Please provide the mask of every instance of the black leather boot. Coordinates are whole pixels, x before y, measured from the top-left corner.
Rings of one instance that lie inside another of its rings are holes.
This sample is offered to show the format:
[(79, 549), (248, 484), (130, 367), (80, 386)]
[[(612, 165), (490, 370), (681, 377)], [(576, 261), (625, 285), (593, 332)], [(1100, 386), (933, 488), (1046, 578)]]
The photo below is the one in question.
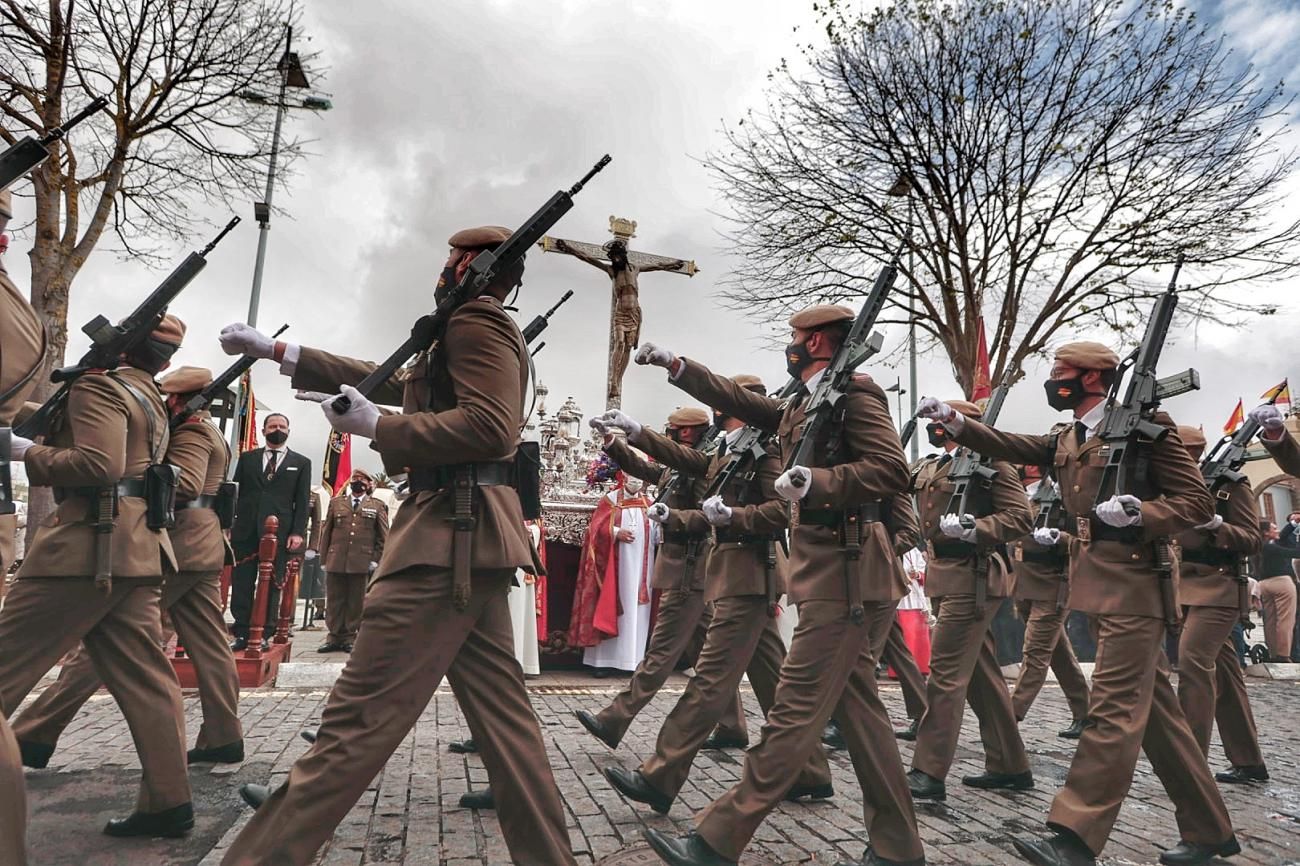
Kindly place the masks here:
[(702, 748), (714, 750), (737, 749), (746, 749), (748, 745), (749, 740), (731, 735), (724, 735), (715, 729), (703, 743)]
[(182, 837), (188, 834), (195, 824), (192, 803), (185, 803), (165, 810), (152, 813), (134, 812), (127, 818), (109, 820), (103, 830), (105, 834), (116, 837), (131, 837), (140, 836), (174, 838)]
[(241, 763), (244, 759), (245, 755), (243, 739), (231, 743), (216, 747), (190, 749), (187, 753), (187, 763), (191, 764), (200, 763), (219, 763), (226, 764)]
[(1173, 848), (1163, 852), (1158, 861), (1165, 866), (1200, 866), (1211, 862), (1217, 857), (1229, 857), (1241, 852), (1241, 847), (1233, 834), (1224, 842), (1216, 844), (1208, 844), (1183, 841)]
[(806, 797), (811, 801), (828, 799), (834, 796), (834, 790), (831, 782), (820, 785), (812, 785), (794, 786), (787, 793), (784, 798), (787, 802), (797, 802)]
[(468, 754), (477, 753), (479, 750), (473, 738), (469, 738), (464, 740), (451, 742), (448, 746), (448, 751), (455, 754)]
[(611, 749), (618, 749), (618, 738), (599, 721), (597, 717), (585, 710), (579, 710), (574, 712), (576, 717), (586, 730)]
[(941, 802), (946, 800), (946, 787), (944, 781), (930, 776), (922, 771), (914, 769), (907, 774), (907, 781), (913, 799), (937, 801)]
[(1035, 788), (1031, 771), (1017, 774), (995, 773), (986, 772), (982, 774), (963, 777), (962, 781), (964, 785), (977, 788), (985, 789), (1023, 791)]
[(736, 866), (736, 861), (725, 858), (713, 850), (702, 837), (693, 832), (683, 837), (676, 837), (655, 829), (645, 829), (644, 834), (647, 841), (658, 856), (671, 866)]
[(461, 796), (458, 802), (460, 807), (477, 810), (491, 810), (495, 808), (494, 796), (490, 787), (475, 791), (471, 791)]
[(240, 787), (239, 792), (242, 799), (250, 806), (256, 810), (268, 799), (271, 794), (271, 789), (267, 786), (253, 783), (249, 783)]
[(920, 719), (913, 719), (908, 727), (895, 733), (896, 738), (901, 740), (913, 742), (916, 740), (920, 722)]
[(1088, 723), (1086, 718), (1074, 719), (1068, 728), (1058, 732), (1058, 737), (1068, 739), (1079, 740)]
[(18, 743), (20, 751), (21, 762), (24, 766), (35, 769), (45, 769), (55, 750), (55, 746), (41, 743), (19, 740)]
[(1013, 846), (1024, 859), (1036, 866), (1095, 866), (1096, 862), (1094, 854), (1073, 834), (1059, 833), (1052, 838), (1039, 840), (1012, 839)]
[(320, 728), (317, 727), (313, 728), (306, 728), (300, 731), (300, 737), (310, 743), (314, 744), (317, 740), (319, 729)]
[(665, 814), (669, 811), (673, 799), (653, 788), (639, 770), (629, 771), (619, 766), (608, 766), (602, 771), (610, 784), (627, 798), (649, 805), (656, 813)]
[(1265, 766), (1260, 765), (1256, 766), (1233, 766), (1231, 770), (1214, 774), (1216, 781), (1231, 784), (1244, 784), (1254, 782), (1264, 782), (1269, 780), (1269, 775)]

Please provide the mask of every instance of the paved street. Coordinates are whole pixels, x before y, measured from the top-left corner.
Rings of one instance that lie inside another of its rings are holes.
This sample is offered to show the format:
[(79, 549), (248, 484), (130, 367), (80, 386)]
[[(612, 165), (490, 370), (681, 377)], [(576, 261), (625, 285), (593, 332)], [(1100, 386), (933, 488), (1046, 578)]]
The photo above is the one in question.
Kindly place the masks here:
[[(96, 696), (66, 734), (48, 770), (28, 773), (31, 817), (29, 843), (34, 865), (71, 864), (78, 866), (217, 863), (247, 814), (235, 790), (243, 781), (280, 781), (307, 745), (295, 734), (318, 718), (327, 692), (315, 688), (258, 690), (244, 693), (241, 711), (248, 733), (248, 760), (238, 768), (204, 768), (193, 773), (198, 824), (190, 839), (175, 841), (116, 841), (99, 834), (104, 820), (132, 809), (138, 768), (130, 739), (116, 706), (104, 692)], [(487, 783), (480, 759), (447, 754), (445, 743), (467, 735), (456, 704), (445, 684), (414, 730), (339, 829), (318, 862), (338, 866), (346, 864), (507, 864), (510, 860), (493, 814), (458, 809), (459, 794)], [(566, 803), (572, 842), (580, 863), (657, 864), (642, 847), (643, 827), (689, 828), (692, 813), (738, 780), (742, 756), (737, 752), (703, 752), (681, 797), (667, 818), (625, 801), (609, 788), (598, 770), (611, 761), (633, 766), (651, 750), (662, 718), (676, 700), (686, 680), (675, 679), (637, 720), (618, 753), (612, 753), (577, 725), (574, 709), (599, 709), (621, 683), (575, 675), (549, 676), (529, 681), (559, 786)], [(1023, 728), (1039, 788), (1022, 796), (987, 793), (961, 787), (957, 778), (983, 769), (974, 722), (968, 712), (946, 805), (917, 807), (930, 864), (1013, 864), (1008, 835), (1037, 831), (1069, 764), (1071, 745), (1054, 734), (1069, 721), (1061, 693), (1050, 683)], [(1300, 864), (1300, 751), (1297, 747), (1300, 683), (1251, 680), (1250, 691), (1274, 778), (1269, 784), (1227, 790), (1226, 797), (1245, 852), (1231, 862), (1245, 866)], [(832, 757), (837, 795), (832, 802), (810, 805), (784, 804), (765, 824), (743, 862), (753, 864), (831, 863), (841, 855), (859, 856), (864, 845), (860, 798), (846, 753)], [(1103, 862), (1112, 866), (1155, 863), (1156, 848), (1177, 841), (1171, 809), (1145, 760)], [(893, 684), (885, 686), (885, 701), (897, 721), (903, 718), (901, 695)], [(198, 698), (191, 693), (186, 699), (190, 735), (198, 728)], [(753, 694), (745, 693), (753, 740), (761, 725)], [(1212, 764), (1221, 769), (1223, 762), (1216, 743)]]

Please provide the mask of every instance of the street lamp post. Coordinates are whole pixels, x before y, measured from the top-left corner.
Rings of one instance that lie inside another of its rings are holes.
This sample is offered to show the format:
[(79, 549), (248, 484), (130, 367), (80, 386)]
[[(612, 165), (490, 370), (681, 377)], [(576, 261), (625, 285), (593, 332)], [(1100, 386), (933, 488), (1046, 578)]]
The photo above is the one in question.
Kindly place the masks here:
[[(908, 342), (909, 350), (909, 385), (911, 393), (911, 416), (915, 416), (917, 408), (917, 360), (915, 314), (915, 298), (910, 290), (908, 296), (909, 326)], [(913, 186), (907, 175), (901, 175), (885, 194), (891, 197), (906, 197), (908, 206), (908, 225), (910, 229), (914, 221), (915, 203), (912, 197)], [(908, 235), (908, 269), (909, 279), (914, 279), (913, 254), (912, 241)], [(915, 435), (910, 444), (910, 458), (913, 463), (919, 459), (919, 443)], [(899, 399), (901, 405), (902, 390), (900, 384)]]

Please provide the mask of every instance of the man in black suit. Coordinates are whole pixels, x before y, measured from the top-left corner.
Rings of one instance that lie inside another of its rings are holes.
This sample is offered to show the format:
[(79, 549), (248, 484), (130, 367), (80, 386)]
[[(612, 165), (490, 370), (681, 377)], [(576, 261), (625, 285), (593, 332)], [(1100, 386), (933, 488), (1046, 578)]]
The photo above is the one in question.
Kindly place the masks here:
[[(230, 608), (234, 618), (232, 650), (243, 650), (247, 645), (257, 580), (257, 559), (255, 555), (266, 518), (272, 515), (278, 517), (276, 577), (283, 580), (284, 566), (289, 554), (303, 551), (310, 507), (309, 502), (312, 479), (312, 464), (308, 458), (286, 448), (289, 426), (287, 417), (277, 412), (266, 416), (263, 426), (264, 447), (247, 451), (240, 455), (233, 479), (239, 484), (236, 517), (231, 534), (231, 542), (238, 565), (233, 569)], [(278, 611), (280, 590), (273, 581), (270, 588), (265, 642), (271, 636)]]

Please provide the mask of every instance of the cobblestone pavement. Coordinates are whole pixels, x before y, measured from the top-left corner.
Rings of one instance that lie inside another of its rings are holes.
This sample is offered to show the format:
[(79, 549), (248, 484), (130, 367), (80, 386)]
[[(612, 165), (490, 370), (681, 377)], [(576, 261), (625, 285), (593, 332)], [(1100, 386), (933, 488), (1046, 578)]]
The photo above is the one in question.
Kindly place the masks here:
[[(327, 693), (321, 689), (271, 689), (245, 692), (242, 702), (248, 759), (239, 767), (197, 768), (192, 774), (198, 818), (195, 833), (187, 840), (110, 840), (99, 834), (104, 819), (132, 809), (139, 769), (129, 735), (114, 703), (104, 692), (96, 696), (66, 733), (48, 770), (28, 772), (32, 864), (107, 864), (216, 864), (248, 816), (235, 790), (244, 781), (280, 782), (307, 744), (297, 737), (298, 729), (317, 720)], [(458, 708), (445, 684), (415, 728), (343, 823), (318, 862), (335, 866), (346, 864), (508, 864), (509, 856), (493, 813), (461, 810), (456, 801), (464, 791), (487, 785), (486, 774), (478, 757), (449, 755), (445, 744), (468, 735)], [(644, 827), (690, 829), (692, 814), (737, 781), (744, 756), (737, 751), (701, 753), (683, 793), (667, 817), (621, 799), (605, 782), (599, 768), (614, 762), (633, 767), (652, 750), (661, 721), (682, 691), (684, 679), (674, 679), (636, 721), (618, 751), (611, 752), (577, 725), (573, 710), (602, 708), (621, 681), (549, 676), (529, 682), (558, 784), (566, 804), (571, 838), (580, 863), (655, 864), (641, 842)], [(983, 770), (974, 718), (967, 712), (946, 806), (917, 805), (929, 864), (1015, 864), (1008, 836), (1039, 832), (1052, 797), (1064, 778), (1072, 753), (1071, 744), (1054, 736), (1069, 720), (1060, 690), (1049, 683), (1023, 727), (1038, 788), (1016, 796), (962, 788), (959, 777)], [(1230, 862), (1244, 866), (1300, 865), (1300, 725), (1300, 683), (1251, 680), (1249, 690), (1274, 780), (1260, 786), (1226, 787), (1225, 796), (1245, 852)], [(743, 862), (750, 864), (830, 864), (843, 855), (860, 856), (864, 843), (860, 795), (846, 753), (833, 755), (835, 799), (814, 805), (784, 804), (765, 822)], [(1178, 841), (1172, 811), (1148, 763), (1143, 760), (1103, 861), (1110, 866), (1154, 863), (1157, 849)], [(882, 692), (895, 721), (903, 721), (901, 694), (891, 683)], [(191, 738), (199, 720), (198, 698), (191, 693), (185, 699)], [(753, 739), (762, 725), (753, 694), (745, 693)], [(1216, 741), (1211, 764), (1225, 766)], [(910, 744), (901, 743), (905, 763), (910, 759)]]

